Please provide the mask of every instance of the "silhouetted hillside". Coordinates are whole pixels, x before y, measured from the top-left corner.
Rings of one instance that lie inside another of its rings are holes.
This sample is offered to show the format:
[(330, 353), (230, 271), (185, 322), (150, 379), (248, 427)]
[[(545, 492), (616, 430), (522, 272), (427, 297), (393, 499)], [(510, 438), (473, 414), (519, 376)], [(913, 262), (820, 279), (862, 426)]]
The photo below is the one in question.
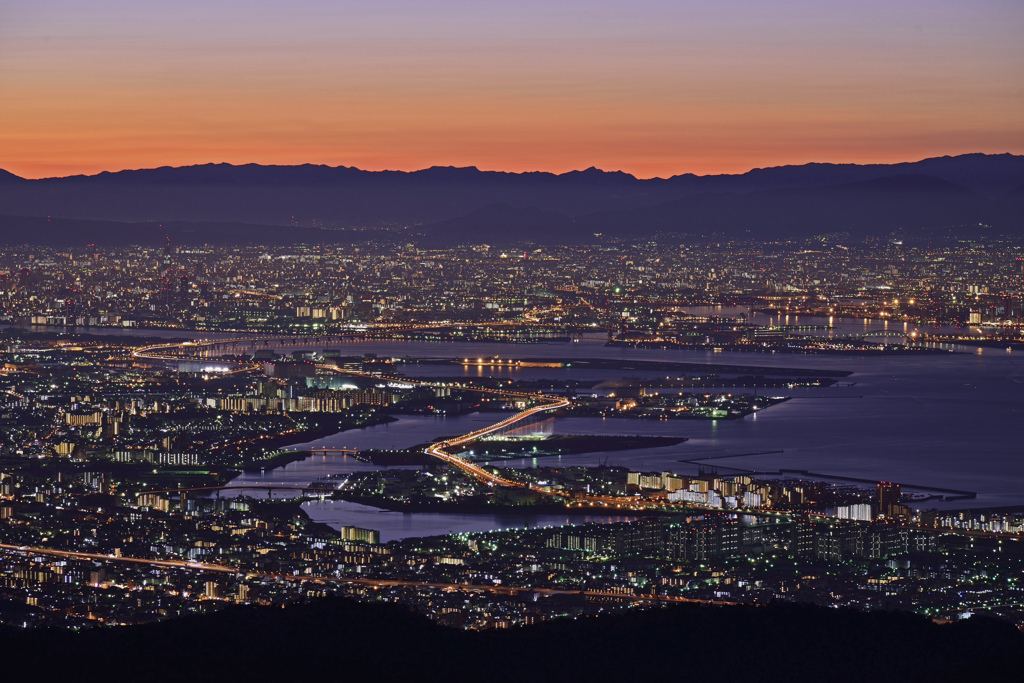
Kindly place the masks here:
[[(869, 165), (813, 163), (752, 170), (739, 176), (706, 176), (700, 179), (704, 184), (703, 191), (725, 191), (748, 192), (761, 190), (803, 188), (856, 183), (877, 178), (907, 175), (918, 175), (934, 177), (966, 188), (984, 196), (998, 197), (1004, 194), (1024, 180), (1024, 157), (1009, 154), (989, 155), (976, 153), (931, 158), (915, 162)], [(742, 180), (741, 184), (728, 187), (736, 179)]]
[(7, 183), (24, 183), (29, 182), (5, 170), (0, 169), (0, 184)]
[(474, 168), (432, 168), (415, 172), (369, 172), (344, 167), (306, 166), (284, 167), (209, 165), (181, 168), (164, 168), (22, 182), (16, 186), (0, 183), (0, 214), (66, 217), (135, 222), (150, 221), (200, 221), (290, 225), (294, 220), (303, 225), (317, 224), (342, 227), (418, 224), (450, 219), (499, 203), (575, 213), (645, 204), (674, 198), (678, 193), (669, 186), (659, 190), (627, 174), (595, 172), (573, 174), (481, 172)]
[(148, 626), (95, 630), (83, 633), (7, 631), (1, 634), (0, 651), (8, 670), (24, 670), (37, 680), (174, 680), (380, 680), (511, 681), (634, 680), (895, 681), (1016, 681), (1024, 659), (1024, 637), (1009, 624), (977, 618), (945, 627), (908, 613), (867, 613), (788, 605), (761, 607), (715, 607), (690, 605), (617, 616), (552, 622), (506, 631), (464, 632), (441, 627), (398, 606), (358, 604), (342, 600), (325, 600), (284, 609), (235, 607), (206, 616), (188, 617)]
[[(690, 174), (644, 181), (625, 173), (589, 169), (562, 174), (485, 172), (474, 168), (436, 167), (414, 172), (369, 172), (347, 167), (208, 164), (181, 168), (162, 168), (26, 181), (0, 172), (0, 215), (137, 223), (194, 223), (198, 227), (180, 229), (207, 233), (212, 242), (228, 242), (265, 232), (249, 226), (301, 226), (305, 228), (407, 227), (432, 242), (569, 241), (591, 239), (594, 232), (626, 237), (666, 232), (783, 238), (843, 230), (856, 235), (883, 234), (892, 230), (990, 224), (997, 231), (1024, 234), (1024, 210), (1017, 191), (1024, 183), (1024, 156), (973, 154), (888, 165), (816, 164), (760, 169), (737, 175), (697, 176)], [(310, 240), (316, 235), (296, 231), (273, 234), (273, 242)], [(111, 226), (119, 236), (132, 228)], [(69, 239), (55, 234), (51, 242)]]

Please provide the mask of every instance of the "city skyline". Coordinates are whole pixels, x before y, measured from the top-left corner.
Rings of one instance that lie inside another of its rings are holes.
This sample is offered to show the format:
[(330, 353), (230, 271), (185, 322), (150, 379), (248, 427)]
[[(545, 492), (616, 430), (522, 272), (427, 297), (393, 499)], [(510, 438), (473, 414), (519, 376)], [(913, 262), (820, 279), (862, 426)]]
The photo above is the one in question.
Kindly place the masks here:
[(1024, 665), (1024, 476), (1020, 455), (1024, 333), (1024, 9), (1020, 0), (719, 0), (473, 0), (134, 0), (14, 0), (0, 6), (0, 594), (1, 651), (45, 680), (124, 675), (155, 680), (324, 677), (468, 680), (613, 680), (637, 675), (813, 680), (1018, 680)]
[(308, 0), (286, 8), (275, 2), (134, 5), (112, 2), (6, 6), (0, 31), (0, 86), (9, 96), (0, 112), (0, 167), (28, 178), (207, 162), (346, 165), (375, 170), (414, 170), (440, 164), (500, 170), (562, 172), (594, 166), (644, 177), (742, 172), (752, 168), (809, 162), (881, 163), (967, 152), (1024, 153), (1022, 73), (1024, 11), (1010, 3), (858, 3), (841, 7), (794, 1), (752, 4), (738, 1), (710, 8), (700, 3), (546, 3), (350, 3), (332, 4)]
[(778, 241), (605, 241), (587, 245), (428, 248), (371, 234), (351, 245), (9, 246), (0, 265), (0, 625), (91, 630), (259, 605), (293, 610), (330, 594), (364, 602), (397, 602), (451, 628), (504, 630), (556, 620), (614, 617), (644, 606), (809, 604), (858, 610), (914, 613), (921, 624), (997, 618), (1016, 639), (1024, 614), (1019, 597), (1024, 527), (1018, 445), (1024, 242), (1013, 238), (875, 239), (846, 244), (827, 237)]

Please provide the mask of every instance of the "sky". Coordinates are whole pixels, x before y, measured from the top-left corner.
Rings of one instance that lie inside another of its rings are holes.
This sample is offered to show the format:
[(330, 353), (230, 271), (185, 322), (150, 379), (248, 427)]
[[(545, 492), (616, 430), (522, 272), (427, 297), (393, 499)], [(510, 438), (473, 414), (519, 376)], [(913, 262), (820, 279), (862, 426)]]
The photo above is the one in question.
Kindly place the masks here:
[(594, 166), (644, 177), (743, 172), (751, 168), (811, 162), (884, 163), (971, 152), (1024, 154), (1024, 3), (1019, 0), (648, 0), (121, 0), (1, 0), (0, 5), (0, 168), (31, 178), (206, 162), (346, 165), (371, 170), (414, 170), (436, 165), (475, 166), (486, 170), (562, 172)]

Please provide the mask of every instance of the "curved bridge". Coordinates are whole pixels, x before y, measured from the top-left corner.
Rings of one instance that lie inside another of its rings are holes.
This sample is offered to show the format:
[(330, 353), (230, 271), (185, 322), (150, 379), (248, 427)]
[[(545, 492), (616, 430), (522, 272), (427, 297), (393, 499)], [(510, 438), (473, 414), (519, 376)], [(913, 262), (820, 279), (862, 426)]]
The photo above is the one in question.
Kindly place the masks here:
[[(424, 450), (426, 454), (460, 470), (468, 476), (487, 485), (525, 489), (587, 507), (598, 506), (617, 509), (688, 508), (693, 506), (687, 503), (643, 499), (638, 497), (569, 493), (510, 479), (465, 459), (450, 450), (474, 442), (479, 439), (545, 412), (557, 410), (571, 405), (571, 401), (565, 398), (537, 393), (529, 393), (457, 385), (461, 390), (496, 395), (522, 398), (537, 404), (487, 427), (431, 445)], [(190, 342), (152, 346), (139, 349), (134, 355), (140, 358), (166, 360), (199, 360), (190, 354), (197, 352), (201, 354), (211, 344), (224, 344), (224, 339), (214, 342)], [(363, 377), (379, 381), (389, 381), (423, 386), (451, 388), (450, 384), (348, 370), (332, 365), (320, 364), (318, 369), (345, 375)], [(326, 337), (312, 337), (319, 340)]]
[[(485, 428), (442, 442), (434, 444), (424, 450), (427, 454), (459, 469), (477, 481), (491, 485), (533, 489), (546, 494), (567, 497), (564, 493), (551, 491), (502, 477), (449, 451), (453, 447), (469, 444), (487, 435), (504, 430), (510, 426), (544, 412), (560, 409), (572, 405), (568, 399), (529, 393), (471, 387), (459, 387), (464, 390), (506, 396), (512, 396), (538, 402), (538, 404)], [(138, 358), (164, 361), (201, 360), (203, 354), (209, 353), (211, 348), (246, 341), (254, 343), (260, 340), (219, 340), (210, 342), (201, 341), (149, 346), (136, 350), (133, 355)], [(364, 377), (369, 379), (417, 384), (421, 386), (441, 387), (446, 385), (436, 382), (352, 371), (332, 365), (320, 364), (317, 368), (346, 375)], [(299, 345), (314, 341), (318, 342), (334, 338), (323, 337), (301, 338), (275, 338), (264, 340), (270, 343), (274, 339)], [(335, 449), (310, 448), (310, 452), (327, 452)], [(355, 452), (338, 448), (336, 452)]]
[(27, 555), (40, 554), (60, 558), (107, 563), (124, 563), (253, 577), (260, 577), (281, 581), (304, 583), (360, 585), (378, 589), (398, 587), (433, 588), (449, 591), (482, 592), (514, 596), (519, 594), (564, 595), (603, 597), (632, 602), (649, 603), (701, 603), (719, 605), (742, 604), (723, 600), (712, 600), (654, 593), (623, 593), (590, 589), (570, 589), (540, 588), (494, 584), (475, 584), (338, 576), (302, 575), (260, 571), (248, 568), (181, 560), (165, 560), (63, 550), (57, 549), (0, 543), (0, 549)]

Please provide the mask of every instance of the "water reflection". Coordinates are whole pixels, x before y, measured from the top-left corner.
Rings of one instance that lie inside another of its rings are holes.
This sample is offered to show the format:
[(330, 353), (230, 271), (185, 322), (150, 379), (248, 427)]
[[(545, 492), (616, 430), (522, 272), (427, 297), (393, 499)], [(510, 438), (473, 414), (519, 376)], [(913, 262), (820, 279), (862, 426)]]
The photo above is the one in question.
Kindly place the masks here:
[[(756, 419), (717, 421), (647, 421), (623, 419), (562, 418), (555, 421), (555, 434), (645, 434), (688, 437), (689, 441), (674, 447), (505, 461), (523, 466), (620, 464), (638, 469), (696, 472), (697, 464), (680, 462), (702, 456), (758, 454), (703, 462), (724, 472), (796, 469), (845, 476), (978, 491), (977, 506), (1024, 504), (1024, 466), (1017, 433), (1023, 409), (1024, 366), (1011, 354), (962, 353), (912, 357), (780, 356), (680, 351), (644, 351), (595, 347), (593, 351), (627, 352), (626, 358), (663, 358), (667, 360), (847, 369), (856, 373), (835, 388), (778, 390), (794, 399), (759, 413)], [(404, 448), (437, 437), (468, 432), (494, 421), (494, 414), (451, 417), (404, 417), (396, 423), (338, 434), (311, 443), (317, 447)], [(307, 483), (325, 474), (358, 471), (372, 466), (345, 456), (318, 456), (271, 472), (241, 475), (238, 483), (291, 482)], [(411, 515), (400, 524), (415, 527), (422, 516), (423, 531), (432, 533), (461, 519), (453, 529), (476, 525), (479, 518), (456, 515), (451, 522), (432, 521), (429, 516)], [(366, 511), (343, 505), (330, 519), (333, 524), (371, 525)], [(519, 346), (487, 344), (490, 355), (516, 355)], [(501, 368), (487, 374), (516, 377), (536, 371)], [(437, 355), (438, 344), (423, 343), (413, 350), (420, 355)], [(643, 376), (633, 370), (596, 372), (604, 377)], [(479, 368), (447, 367), (444, 374), (477, 373)], [(576, 369), (544, 370), (540, 374), (574, 376)], [(324, 520), (335, 504), (324, 503)], [(486, 523), (506, 524), (493, 518)]]

